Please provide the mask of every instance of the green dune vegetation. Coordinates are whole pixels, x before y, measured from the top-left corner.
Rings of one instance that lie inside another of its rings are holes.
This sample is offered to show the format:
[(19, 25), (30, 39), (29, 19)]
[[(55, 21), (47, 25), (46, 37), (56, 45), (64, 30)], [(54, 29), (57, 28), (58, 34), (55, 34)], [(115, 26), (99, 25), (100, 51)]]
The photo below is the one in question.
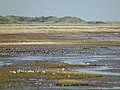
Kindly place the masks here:
[(63, 24), (67, 23), (65, 24), (69, 23), (67, 24), (73, 23), (77, 24), (78, 23), (85, 23), (85, 21), (79, 18), (75, 17), (65, 16), (67, 17), (58, 18), (54, 16), (50, 16), (46, 17), (42, 16), (43, 17), (29, 17), (19, 16), (10, 15), (6, 16), (0, 16), (0, 24), (38, 24), (36, 23), (41, 24), (60, 24), (65, 23)]
[(45, 16), (38, 17), (34, 17), (22, 16), (8, 15), (6, 16), (0, 16), (0, 24), (36, 24), (47, 25), (45, 24), (52, 25), (75, 25), (90, 24), (120, 24), (120, 22), (118, 21), (114, 22), (116, 21), (111, 22), (113, 21), (106, 21), (108, 22), (100, 21), (86, 21), (78, 17), (74, 17), (68, 16), (57, 18), (59, 17), (53, 16), (49, 16), (45, 17)]

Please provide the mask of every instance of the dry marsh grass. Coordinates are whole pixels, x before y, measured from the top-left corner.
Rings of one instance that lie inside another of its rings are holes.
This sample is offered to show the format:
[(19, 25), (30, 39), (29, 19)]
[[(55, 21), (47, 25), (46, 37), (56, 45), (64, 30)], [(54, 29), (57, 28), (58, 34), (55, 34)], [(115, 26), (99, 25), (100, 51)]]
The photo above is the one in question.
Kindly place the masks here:
[(73, 33), (74, 31), (74, 33), (89, 32), (120, 32), (120, 26), (118, 25), (111, 25), (113, 26), (109, 25), (105, 25), (101, 26), (103, 25), (99, 26), (100, 25), (96, 26), (98, 25), (88, 26), (90, 25), (82, 26), (47, 26), (31, 25), (0, 25), (0, 34), (13, 34), (28, 33), (71, 33), (69, 32)]

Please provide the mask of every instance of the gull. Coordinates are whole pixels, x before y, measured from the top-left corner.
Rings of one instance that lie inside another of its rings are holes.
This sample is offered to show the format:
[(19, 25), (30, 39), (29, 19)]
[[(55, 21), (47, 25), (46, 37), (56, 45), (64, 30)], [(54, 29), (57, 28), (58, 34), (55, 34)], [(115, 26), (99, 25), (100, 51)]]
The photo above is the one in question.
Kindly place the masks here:
[(86, 63), (86, 65), (90, 65), (90, 63)]
[(66, 68), (62, 68), (62, 71), (66, 70), (64, 69)]
[(41, 72), (45, 74), (46, 71), (43, 71)]
[(12, 73), (16, 73), (16, 71), (12, 71)]
[(34, 71), (30, 70), (28, 70), (28, 73), (34, 73)]
[(55, 75), (54, 71), (52, 74)]
[(70, 76), (71, 75), (66, 76), (69, 78)]

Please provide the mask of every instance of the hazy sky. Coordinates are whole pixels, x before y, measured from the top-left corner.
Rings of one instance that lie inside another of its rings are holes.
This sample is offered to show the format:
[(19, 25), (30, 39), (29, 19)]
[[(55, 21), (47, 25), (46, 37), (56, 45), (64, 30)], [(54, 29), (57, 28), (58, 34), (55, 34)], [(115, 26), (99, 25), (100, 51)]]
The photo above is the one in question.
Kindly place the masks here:
[(76, 16), (81, 18), (85, 20), (95, 20), (114, 21), (120, 21), (120, 0), (0, 0), (0, 15), (10, 15), (27, 16), (56, 16), (60, 17), (67, 16)]

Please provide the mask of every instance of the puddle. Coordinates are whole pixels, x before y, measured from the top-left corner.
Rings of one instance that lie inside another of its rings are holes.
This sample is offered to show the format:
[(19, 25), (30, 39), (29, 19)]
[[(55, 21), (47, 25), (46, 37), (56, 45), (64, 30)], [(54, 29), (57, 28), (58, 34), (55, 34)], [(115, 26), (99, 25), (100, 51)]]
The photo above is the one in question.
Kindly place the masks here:
[(116, 50), (120, 50), (120, 47), (116, 46), (110, 46), (109, 49)]
[(105, 71), (100, 71), (103, 70), (110, 69), (106, 66), (99, 66), (101, 67), (89, 68), (82, 68), (84, 69), (80, 68), (75, 68), (70, 70), (77, 71), (79, 71), (85, 73), (97, 74), (110, 75), (120, 76), (120, 73), (109, 72)]
[(0, 66), (11, 65), (13, 64), (9, 62), (6, 62), (0, 61)]

